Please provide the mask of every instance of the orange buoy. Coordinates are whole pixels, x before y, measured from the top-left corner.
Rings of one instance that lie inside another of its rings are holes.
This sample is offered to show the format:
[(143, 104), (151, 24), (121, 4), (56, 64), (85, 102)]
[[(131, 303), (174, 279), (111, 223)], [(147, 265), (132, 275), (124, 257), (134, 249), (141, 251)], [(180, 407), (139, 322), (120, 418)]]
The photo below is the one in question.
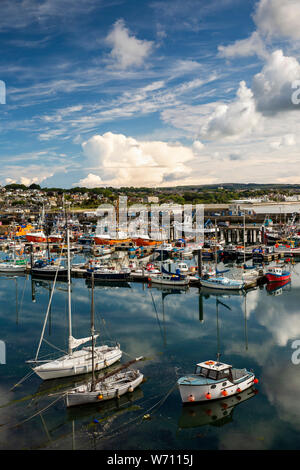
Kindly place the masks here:
[(253, 382), (256, 384), (260, 381), (256, 378), (254, 378)]
[(212, 394), (208, 393), (204, 396), (206, 396), (206, 399), (209, 399), (207, 400), (211, 399), (211, 395)]
[(190, 402), (194, 402), (195, 401), (195, 397), (193, 395), (189, 395), (188, 400)]
[(227, 396), (228, 394), (226, 390), (224, 390), (220, 393), (224, 396)]
[(103, 399), (103, 395), (101, 394), (100, 394), (96, 397), (100, 400)]

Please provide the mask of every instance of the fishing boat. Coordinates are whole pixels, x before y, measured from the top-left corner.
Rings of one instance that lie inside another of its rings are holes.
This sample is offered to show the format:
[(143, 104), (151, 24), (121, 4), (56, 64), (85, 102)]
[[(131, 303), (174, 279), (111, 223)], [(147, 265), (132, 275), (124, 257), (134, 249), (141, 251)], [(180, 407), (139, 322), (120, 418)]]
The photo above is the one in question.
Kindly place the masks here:
[(56, 243), (58, 244), (63, 242), (64, 238), (64, 237), (61, 233), (55, 232), (57, 233), (51, 233), (48, 238), (48, 241), (51, 243)]
[(96, 234), (94, 237), (94, 241), (96, 245), (110, 245), (114, 246), (116, 245), (127, 244), (131, 242), (131, 239), (127, 237), (125, 233), (123, 232), (118, 232), (116, 237), (114, 237), (114, 238), (109, 235), (105, 235), (105, 234), (97, 236)]
[(124, 371), (121, 370), (127, 368), (133, 363), (143, 359), (140, 357), (123, 365), (120, 369), (104, 376), (105, 377), (98, 380), (94, 380), (70, 390), (66, 394), (66, 406), (69, 407), (86, 404), (99, 403), (109, 400), (117, 399), (126, 394), (131, 393), (143, 382), (144, 376), (139, 370), (128, 369)]
[(12, 262), (4, 262), (0, 263), (0, 273), (12, 274), (15, 273), (23, 273), (26, 271), (27, 263), (25, 259), (23, 262), (16, 262), (18, 261)]
[[(69, 232), (67, 228), (68, 261), (68, 320), (69, 326), (68, 349), (68, 353), (55, 360), (49, 361), (39, 361), (38, 356), (43, 339), (48, 316), (50, 309), (55, 283), (53, 285), (46, 314), (41, 336), (36, 355), (34, 360), (27, 362), (35, 364), (33, 370), (38, 376), (44, 380), (73, 376), (91, 372), (94, 364), (94, 370), (101, 370), (111, 365), (120, 360), (122, 353), (118, 344), (114, 346), (103, 345), (97, 347), (93, 347), (93, 354), (92, 347), (84, 347), (79, 350), (74, 350), (79, 346), (92, 340), (92, 337), (88, 337), (76, 339), (72, 336), (71, 292), (71, 280)], [(94, 338), (100, 335), (95, 335)]]
[(220, 276), (220, 277), (201, 278), (201, 286), (214, 289), (231, 290), (240, 290), (244, 288), (245, 284), (246, 283), (242, 280), (238, 280), (232, 279), (225, 277)]
[(128, 281), (130, 278), (130, 269), (126, 268), (123, 268), (119, 270), (117, 269), (113, 266), (106, 266), (108, 267), (103, 266), (103, 267), (96, 268), (98, 267), (91, 267), (87, 269), (87, 278), (91, 278), (92, 274), (94, 275), (95, 281)]
[(268, 270), (265, 275), (267, 279), (268, 282), (272, 282), (285, 281), (290, 279), (291, 275), (291, 273), (287, 271), (282, 269), (281, 267), (275, 267), (277, 266), (273, 267), (269, 267)]
[(160, 247), (157, 248), (153, 251), (159, 251), (159, 252), (163, 251), (170, 252), (173, 250), (173, 245), (170, 243), (163, 242), (160, 246)]
[(154, 246), (158, 245), (162, 243), (162, 240), (157, 240), (149, 237), (149, 235), (145, 233), (142, 234), (137, 232), (131, 236), (132, 241), (134, 242), (137, 247), (146, 246)]
[(186, 286), (189, 284), (189, 277), (181, 274), (179, 269), (177, 269), (175, 274), (169, 272), (165, 270), (163, 266), (162, 265), (162, 270), (161, 274), (156, 274), (154, 275), (150, 274), (148, 279), (151, 284), (155, 284), (175, 287)]
[(216, 361), (210, 360), (196, 364), (195, 373), (179, 378), (177, 382), (182, 401), (185, 404), (199, 402), (205, 402), (209, 400), (213, 400), (222, 399), (228, 396), (236, 395), (259, 382), (254, 373), (244, 369), (238, 369), (234, 368), (230, 365)]
[(36, 232), (32, 232), (26, 233), (25, 237), (28, 242), (39, 243), (45, 243), (47, 242), (47, 238), (44, 232), (42, 231), (38, 231)]

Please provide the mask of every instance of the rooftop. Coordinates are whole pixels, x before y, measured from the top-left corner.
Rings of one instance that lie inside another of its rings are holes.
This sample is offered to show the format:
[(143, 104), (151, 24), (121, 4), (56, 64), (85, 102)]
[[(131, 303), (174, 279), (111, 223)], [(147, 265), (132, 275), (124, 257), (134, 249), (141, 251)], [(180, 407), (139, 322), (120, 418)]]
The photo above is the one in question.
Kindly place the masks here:
[(214, 370), (219, 371), (233, 367), (230, 365), (219, 362), (210, 360), (208, 361), (202, 362), (197, 364), (197, 366), (203, 367), (205, 368)]

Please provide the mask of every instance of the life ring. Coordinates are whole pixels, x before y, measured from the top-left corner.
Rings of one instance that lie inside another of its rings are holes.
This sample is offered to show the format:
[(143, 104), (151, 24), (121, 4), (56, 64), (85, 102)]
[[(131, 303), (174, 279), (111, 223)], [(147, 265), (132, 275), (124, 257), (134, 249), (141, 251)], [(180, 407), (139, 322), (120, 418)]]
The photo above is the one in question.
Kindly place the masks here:
[(212, 365), (216, 362), (212, 361), (206, 361), (205, 364), (210, 365)]

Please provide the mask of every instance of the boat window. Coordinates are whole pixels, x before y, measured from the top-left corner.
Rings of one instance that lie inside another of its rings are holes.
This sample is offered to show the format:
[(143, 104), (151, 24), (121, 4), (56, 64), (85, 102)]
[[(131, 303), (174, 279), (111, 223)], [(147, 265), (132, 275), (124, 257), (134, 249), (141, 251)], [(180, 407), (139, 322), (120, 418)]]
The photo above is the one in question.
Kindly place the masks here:
[(210, 370), (208, 376), (208, 377), (212, 379), (216, 379), (217, 377), (217, 371), (213, 370)]
[(229, 369), (224, 369), (226, 370), (219, 371), (218, 375), (218, 379), (225, 379), (229, 378), (230, 374), (230, 373)]
[(198, 366), (196, 367), (196, 371), (195, 373), (205, 377), (209, 376), (208, 375), (208, 369)]

